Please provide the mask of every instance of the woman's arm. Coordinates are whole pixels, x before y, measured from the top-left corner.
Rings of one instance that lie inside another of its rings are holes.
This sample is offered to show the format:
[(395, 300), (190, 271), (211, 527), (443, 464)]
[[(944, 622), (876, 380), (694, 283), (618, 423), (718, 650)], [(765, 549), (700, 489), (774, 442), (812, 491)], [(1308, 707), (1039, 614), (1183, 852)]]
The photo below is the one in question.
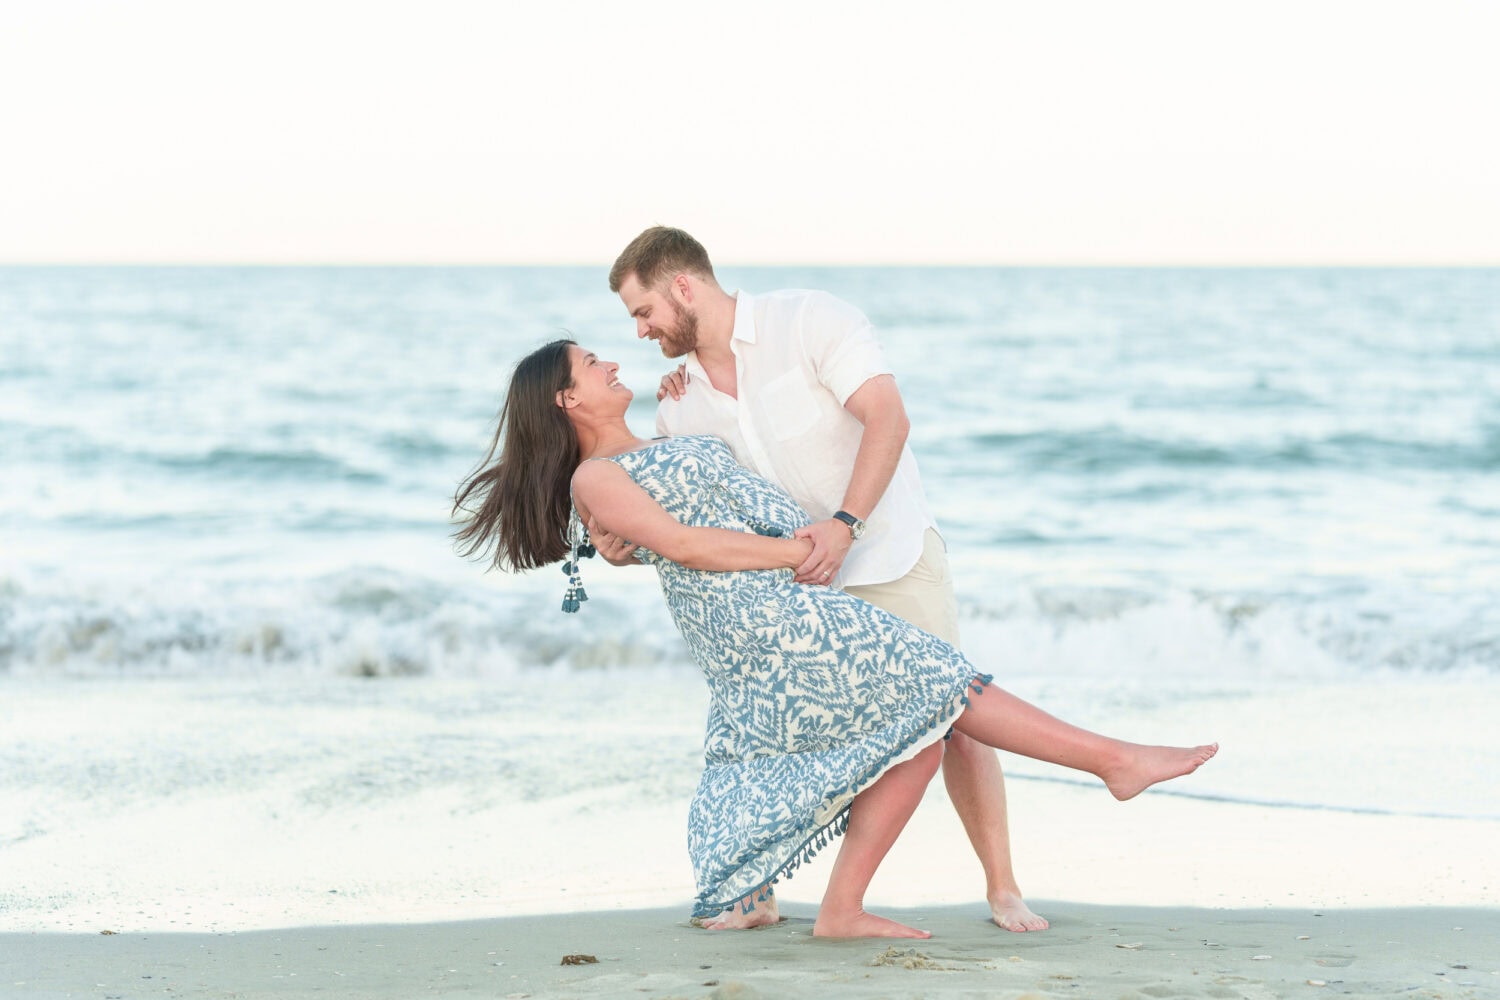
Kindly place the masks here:
[(695, 528), (681, 524), (629, 478), (628, 474), (613, 462), (591, 461), (581, 464), (573, 478), (573, 495), (581, 517), (586, 521), (591, 517), (609, 532), (644, 547), (673, 562), (694, 569), (717, 571), (794, 568), (802, 563), (811, 551), (811, 541), (793, 538), (778, 538), (717, 528)]

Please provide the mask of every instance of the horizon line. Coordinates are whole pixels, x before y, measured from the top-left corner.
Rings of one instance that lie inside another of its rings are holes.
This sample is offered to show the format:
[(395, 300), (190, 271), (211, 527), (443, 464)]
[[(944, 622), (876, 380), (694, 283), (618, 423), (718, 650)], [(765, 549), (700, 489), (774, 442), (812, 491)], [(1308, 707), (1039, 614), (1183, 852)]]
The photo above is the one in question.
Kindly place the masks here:
[[(1298, 261), (1189, 262), (1167, 260), (1146, 262), (1098, 261), (995, 261), (991, 262), (913, 261), (717, 261), (715, 268), (815, 268), (838, 269), (874, 268), (939, 269), (1198, 269), (1202, 270), (1269, 269), (1454, 269), (1483, 270), (1500, 268), (1500, 257), (1493, 261), (1418, 262), (1397, 260), (1374, 262), (1328, 261), (1324, 262)], [(598, 268), (607, 271), (612, 261), (555, 261), (477, 260), (433, 261), (403, 260), (375, 261), (341, 260), (109, 260), (13, 260), (0, 258), (0, 268), (222, 268), (435, 269), (542, 268), (563, 269)]]

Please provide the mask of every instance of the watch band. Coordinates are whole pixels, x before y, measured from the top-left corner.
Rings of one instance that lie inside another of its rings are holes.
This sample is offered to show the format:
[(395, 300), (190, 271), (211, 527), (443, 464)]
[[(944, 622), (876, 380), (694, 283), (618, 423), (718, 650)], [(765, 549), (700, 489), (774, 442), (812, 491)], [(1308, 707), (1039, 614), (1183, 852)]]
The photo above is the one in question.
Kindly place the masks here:
[(843, 523), (849, 528), (852, 539), (856, 540), (860, 538), (864, 532), (866, 526), (863, 520), (843, 510), (838, 510), (831, 516)]

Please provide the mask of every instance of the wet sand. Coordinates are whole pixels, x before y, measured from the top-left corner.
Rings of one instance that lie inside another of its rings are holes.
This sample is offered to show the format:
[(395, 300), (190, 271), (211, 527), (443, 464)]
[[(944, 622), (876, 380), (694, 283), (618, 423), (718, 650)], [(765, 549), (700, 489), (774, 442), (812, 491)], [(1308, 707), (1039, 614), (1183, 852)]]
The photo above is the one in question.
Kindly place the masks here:
[[(888, 914), (934, 932), (930, 941), (820, 940), (811, 937), (813, 908), (789, 903), (782, 924), (747, 932), (704, 932), (686, 924), (686, 907), (536, 916), (435, 924), (325, 927), (234, 933), (0, 934), (0, 994), (18, 1000), (73, 996), (117, 1000), (153, 997), (317, 997), (692, 998), (1057, 997), (1164, 998), (1369, 997), (1500, 998), (1500, 910), (1487, 908), (1261, 909), (1144, 908), (1040, 901), (1053, 929), (1039, 934), (1009, 934), (990, 925), (982, 905), (887, 910)], [(592, 956), (597, 962), (561, 964), (570, 955)]]

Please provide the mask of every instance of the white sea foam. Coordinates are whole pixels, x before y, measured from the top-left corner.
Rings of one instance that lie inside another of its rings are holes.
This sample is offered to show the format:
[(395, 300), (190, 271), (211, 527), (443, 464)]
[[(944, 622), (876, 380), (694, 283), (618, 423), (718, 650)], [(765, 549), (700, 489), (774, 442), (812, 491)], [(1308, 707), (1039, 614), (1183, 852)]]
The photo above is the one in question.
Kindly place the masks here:
[[(655, 590), (650, 569), (585, 565), (591, 599), (578, 617), (559, 613), (562, 575), (543, 570), (519, 579), (464, 573), (455, 575), (431, 576), (366, 565), (292, 580), (200, 578), (180, 571), (137, 579), (113, 577), (90, 582), (32, 574), (0, 580), (0, 674), (30, 678), (259, 676), (502, 677), (539, 666), (629, 670), (666, 666), (694, 670)], [(1388, 674), (1494, 676), (1500, 654), (1500, 623), (1486, 605), (1458, 602), (1415, 604), (1403, 615), (1367, 610), (1357, 601), (1320, 602), (1255, 595), (1157, 593), (1106, 587), (1016, 587), (962, 602), (964, 645), (977, 665), (1000, 676), (1208, 679), (1230, 683), (1297, 683), (1362, 676), (1374, 681)], [(1368, 599), (1374, 608), (1389, 607), (1388, 595)]]

